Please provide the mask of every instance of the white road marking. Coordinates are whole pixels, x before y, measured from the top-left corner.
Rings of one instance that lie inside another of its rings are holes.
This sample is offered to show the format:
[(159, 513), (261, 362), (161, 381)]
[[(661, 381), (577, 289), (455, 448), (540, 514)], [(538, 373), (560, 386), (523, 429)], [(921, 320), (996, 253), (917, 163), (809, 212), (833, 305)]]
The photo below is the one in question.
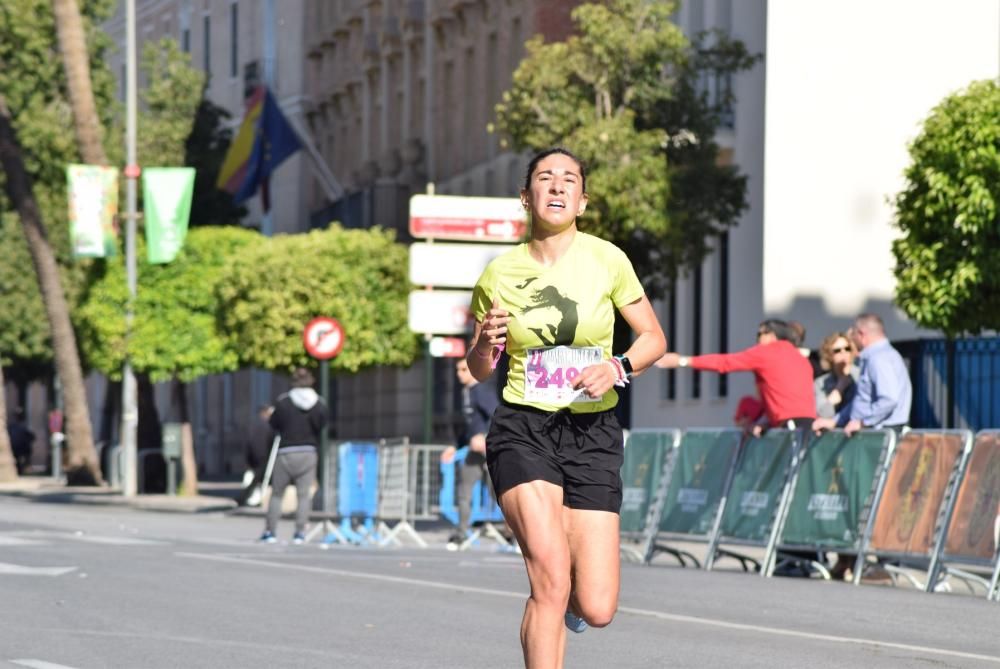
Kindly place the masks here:
[(46, 545), (48, 542), (29, 539), (11, 535), (0, 534), (0, 546), (31, 546)]
[[(1000, 656), (991, 656), (945, 649), (854, 637), (846, 637), (806, 632), (706, 618), (667, 613), (659, 611), (620, 606), (618, 612), (676, 622), (709, 626), (820, 641), (884, 648), (990, 662), (1000, 664)], [(368, 580), (419, 586), (430, 588), (521, 599), (526, 598), (526, 594), (458, 584), (321, 567), (273, 562), (263, 560), (204, 554), (178, 552), (174, 554), (180, 557), (302, 571)]]
[(74, 566), (64, 567), (32, 567), (0, 562), (0, 575), (52, 576), (59, 576), (76, 570), (78, 567)]
[(57, 664), (35, 659), (15, 659), (10, 661), (11, 663), (35, 669), (75, 669), (66, 665)]
[(154, 540), (126, 537), (122, 537), (98, 535), (90, 535), (85, 533), (67, 532), (58, 532), (42, 531), (32, 533), (33, 536), (40, 536), (59, 539), (65, 539), (87, 543), (106, 545), (137, 546), (153, 546), (166, 545), (168, 542)]

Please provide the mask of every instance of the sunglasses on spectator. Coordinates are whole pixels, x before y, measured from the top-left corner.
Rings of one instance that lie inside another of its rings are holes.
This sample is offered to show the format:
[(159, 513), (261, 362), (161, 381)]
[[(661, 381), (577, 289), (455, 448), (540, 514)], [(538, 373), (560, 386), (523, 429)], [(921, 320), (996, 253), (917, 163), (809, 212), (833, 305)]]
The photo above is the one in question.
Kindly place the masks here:
[(848, 347), (841, 347), (839, 348), (835, 348), (831, 349), (831, 353), (835, 354), (843, 352), (849, 352), (852, 350)]

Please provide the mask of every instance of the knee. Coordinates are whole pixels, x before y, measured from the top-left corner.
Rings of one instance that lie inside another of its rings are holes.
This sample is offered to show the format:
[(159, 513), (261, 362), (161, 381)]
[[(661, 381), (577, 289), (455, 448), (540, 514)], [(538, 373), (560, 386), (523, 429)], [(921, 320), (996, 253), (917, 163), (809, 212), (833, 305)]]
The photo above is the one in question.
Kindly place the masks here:
[(611, 623), (615, 615), (617, 608), (617, 602), (612, 600), (601, 601), (577, 602), (577, 612), (591, 627), (598, 628), (605, 627)]
[(586, 608), (580, 612), (580, 617), (587, 621), (587, 624), (593, 627), (607, 627), (615, 617), (615, 613), (618, 607), (613, 605), (600, 607), (594, 606)]
[(568, 601), (571, 589), (571, 581), (568, 564), (565, 569), (560, 569), (558, 565), (552, 564), (534, 571), (531, 581), (532, 598), (542, 603), (564, 607)]

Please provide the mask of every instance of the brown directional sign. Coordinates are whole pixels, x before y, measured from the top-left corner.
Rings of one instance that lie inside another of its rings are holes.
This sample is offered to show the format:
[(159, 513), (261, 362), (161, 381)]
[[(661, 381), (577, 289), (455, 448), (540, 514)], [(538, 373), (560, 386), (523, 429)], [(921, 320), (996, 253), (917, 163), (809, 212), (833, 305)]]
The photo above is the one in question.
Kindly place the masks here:
[(995, 554), (995, 524), (1000, 512), (1000, 433), (990, 432), (977, 435), (966, 473), (961, 485), (945, 543), (946, 555), (981, 559), (991, 562)]
[(884, 489), (870, 543), (874, 551), (915, 555), (929, 555), (934, 549), (934, 531), (940, 506), (955, 464), (962, 454), (965, 440), (961, 434), (911, 433), (903, 436), (897, 447)]

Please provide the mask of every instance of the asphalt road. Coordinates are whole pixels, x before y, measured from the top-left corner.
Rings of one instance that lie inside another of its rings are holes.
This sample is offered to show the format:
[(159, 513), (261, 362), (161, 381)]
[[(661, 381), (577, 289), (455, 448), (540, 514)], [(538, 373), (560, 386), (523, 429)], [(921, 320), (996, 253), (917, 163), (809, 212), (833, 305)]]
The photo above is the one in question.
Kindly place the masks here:
[[(481, 547), (465, 553), (446, 552), (441, 531), (426, 534), (431, 548), (381, 548), (257, 545), (262, 520), (222, 514), (165, 514), (124, 508), (40, 503), (0, 496), (0, 668), (61, 669), (196, 667), (406, 667), (520, 667), (518, 628), (527, 586), (520, 557)], [(1000, 667), (1000, 605), (966, 594), (926, 594), (909, 589), (782, 578), (764, 579), (730, 570), (709, 572), (675, 567), (666, 560), (651, 567), (624, 565), (620, 612), (611, 627), (570, 636), (565, 666), (604, 669), (626, 667)], [(292, 524), (285, 520), (279, 532), (286, 541)]]

